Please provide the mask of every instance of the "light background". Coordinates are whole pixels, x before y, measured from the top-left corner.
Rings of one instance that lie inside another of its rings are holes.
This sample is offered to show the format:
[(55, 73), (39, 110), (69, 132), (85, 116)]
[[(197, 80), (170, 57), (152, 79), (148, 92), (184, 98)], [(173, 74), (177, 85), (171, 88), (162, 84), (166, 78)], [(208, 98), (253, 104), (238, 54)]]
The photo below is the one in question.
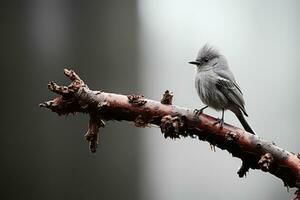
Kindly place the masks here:
[[(109, 122), (101, 132), (100, 144), (96, 154), (90, 154), (83, 136), (86, 130), (88, 117), (80, 115), (65, 117), (60, 117), (38, 107), (38, 103), (54, 97), (46, 88), (46, 84), (52, 80), (62, 84), (68, 84), (68, 80), (61, 74), (65, 65), (76, 70), (92, 89), (127, 94), (133, 93), (142, 94), (149, 98), (159, 100), (165, 89), (173, 90), (175, 96), (174, 103), (181, 106), (199, 108), (203, 106), (195, 93), (193, 79), (195, 69), (187, 63), (195, 58), (200, 47), (207, 42), (217, 47), (226, 56), (239, 84), (243, 90), (249, 115), (249, 122), (260, 136), (270, 141), (274, 141), (280, 146), (294, 152), (299, 152), (299, 137), (298, 130), (300, 90), (297, 78), (299, 71), (300, 34), (299, 16), (300, 2), (296, 0), (227, 1), (175, 0), (112, 0), (90, 1), (47, 0), (1, 1), (1, 27), (0, 38), (1, 44), (0, 75), (1, 90), (0, 187), (0, 199), (91, 199), (166, 200), (185, 199), (291, 199), (293, 192), (287, 193), (280, 179), (258, 171), (251, 171), (245, 180), (237, 177), (236, 172), (240, 166), (240, 161), (230, 156), (227, 152), (217, 149), (216, 153), (211, 151), (208, 144), (195, 139), (165, 140), (158, 128), (139, 129), (126, 122), (119, 123)], [(237, 120), (230, 112), (226, 112), (225, 121), (240, 126)], [(214, 116), (221, 116), (211, 109), (206, 112)]]
[[(208, 1), (190, 0), (139, 0), (138, 8), (139, 26), (140, 67), (142, 67), (139, 80), (143, 85), (146, 96), (159, 100), (165, 89), (173, 90), (174, 94), (174, 103), (185, 107), (198, 108), (204, 106), (199, 100), (194, 87), (194, 66), (189, 65), (188, 61), (194, 60), (200, 47), (206, 43), (213, 45), (225, 55), (236, 78), (243, 91), (249, 116), (248, 121), (261, 137), (270, 141), (274, 141), (282, 147), (295, 152), (299, 151), (299, 137), (298, 130), (300, 90), (298, 77), (300, 56), (299, 38), (300, 32), (299, 14), (300, 2), (279, 0), (273, 1), (242, 1), (236, 0), (224, 1), (212, 0)], [(142, 199), (187, 199), (191, 200), (195, 199), (289, 199), (293, 193), (287, 194), (281, 180), (260, 171), (250, 171), (247, 178), (239, 179), (236, 173), (240, 165), (240, 161), (232, 157), (227, 152), (217, 149), (216, 153), (212, 152), (208, 144), (193, 139), (170, 140), (164, 140), (159, 130), (154, 128), (145, 130), (146, 134), (141, 138), (144, 151), (142, 158), (143, 168), (141, 175), (142, 181)], [(226, 111), (225, 118), (226, 122), (241, 126), (238, 121), (232, 113)], [(206, 113), (218, 117), (222, 114), (209, 109)]]

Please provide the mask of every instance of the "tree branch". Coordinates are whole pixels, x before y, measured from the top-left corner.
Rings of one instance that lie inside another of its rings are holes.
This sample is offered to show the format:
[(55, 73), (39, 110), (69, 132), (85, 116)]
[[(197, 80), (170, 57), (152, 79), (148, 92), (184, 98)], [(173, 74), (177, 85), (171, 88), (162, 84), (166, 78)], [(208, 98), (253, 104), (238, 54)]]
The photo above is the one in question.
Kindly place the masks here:
[[(146, 99), (141, 95), (123, 95), (90, 90), (87, 86), (74, 71), (65, 69), (64, 72), (72, 81), (69, 86), (60, 86), (52, 82), (48, 84), (48, 89), (60, 95), (54, 99), (40, 104), (41, 107), (47, 108), (60, 115), (65, 115), (76, 112), (89, 114), (90, 118), (88, 130), (85, 136), (89, 142), (91, 152), (95, 152), (98, 142), (98, 132), (100, 127), (104, 127), (104, 123), (102, 120), (119, 120), (133, 121), (136, 127), (145, 127), (149, 124), (153, 124), (159, 126), (165, 138), (170, 138), (191, 137), (206, 141), (222, 150), (226, 150), (234, 156), (240, 158), (243, 162), (242, 168), (238, 172), (240, 176), (244, 176), (249, 168), (254, 169), (260, 169), (265, 172), (269, 172), (282, 180), (285, 186), (300, 188), (300, 154), (295, 155), (279, 147), (272, 143), (266, 141), (241, 129), (228, 124), (224, 124), (223, 128), (216, 124), (217, 120), (210, 116), (204, 114), (196, 115), (193, 110), (172, 105), (172, 100), (173, 94), (167, 90), (163, 96), (161, 102)], [(299, 190), (296, 197), (299, 198)]]

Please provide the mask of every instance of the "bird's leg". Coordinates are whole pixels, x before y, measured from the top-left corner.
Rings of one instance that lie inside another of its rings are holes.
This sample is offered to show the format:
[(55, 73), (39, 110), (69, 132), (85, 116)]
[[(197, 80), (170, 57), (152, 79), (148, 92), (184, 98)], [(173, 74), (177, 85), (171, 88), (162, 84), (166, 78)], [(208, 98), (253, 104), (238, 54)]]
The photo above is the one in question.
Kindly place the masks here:
[(202, 114), (205, 109), (209, 107), (207, 106), (206, 106), (202, 108), (198, 110), (199, 109), (195, 109), (194, 112), (197, 116), (198, 115)]
[(218, 121), (213, 124), (220, 124), (220, 128), (223, 128), (224, 122), (224, 109), (222, 109), (222, 118), (221, 119), (217, 119), (217, 120)]
[(224, 107), (222, 110), (222, 114), (221, 125), (221, 129), (223, 127), (224, 121)]

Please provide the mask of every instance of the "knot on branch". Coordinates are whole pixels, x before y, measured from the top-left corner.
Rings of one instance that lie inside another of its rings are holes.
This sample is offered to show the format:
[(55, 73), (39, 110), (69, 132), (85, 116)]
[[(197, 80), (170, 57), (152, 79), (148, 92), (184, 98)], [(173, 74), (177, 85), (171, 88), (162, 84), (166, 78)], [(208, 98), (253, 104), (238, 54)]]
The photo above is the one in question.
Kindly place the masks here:
[(128, 95), (127, 98), (128, 98), (128, 102), (136, 106), (142, 106), (146, 104), (147, 102), (144, 98), (144, 96), (142, 95)]
[(167, 89), (163, 95), (163, 98), (161, 99), (161, 103), (167, 105), (172, 105), (173, 95), (174, 94), (170, 91), (168, 90)]
[(170, 115), (166, 115), (161, 119), (161, 123), (160, 125), (161, 131), (164, 135), (165, 138), (169, 137), (173, 139), (178, 138), (180, 138), (180, 135), (187, 136), (187, 134), (185, 130), (185, 123), (182, 117), (177, 116), (173, 117)]
[(106, 108), (108, 108), (110, 106), (109, 102), (105, 101), (102, 101), (97, 104), (97, 109), (100, 110)]
[(238, 137), (239, 136), (235, 133), (231, 131), (230, 131), (226, 133), (225, 138), (228, 142), (232, 142), (237, 141)]
[(140, 127), (143, 128), (147, 126), (149, 122), (147, 122), (149, 121), (145, 119), (142, 115), (139, 115), (135, 118), (134, 123), (136, 127)]
[(91, 113), (87, 132), (85, 135), (86, 140), (89, 141), (89, 148), (92, 153), (95, 153), (98, 145), (99, 135), (99, 129), (100, 127), (104, 127), (105, 125), (104, 121), (102, 120), (101, 119), (99, 115), (94, 113)]
[(267, 172), (269, 169), (273, 161), (274, 160), (272, 155), (269, 153), (265, 153), (267, 154), (264, 154), (258, 162), (259, 167), (264, 171)]

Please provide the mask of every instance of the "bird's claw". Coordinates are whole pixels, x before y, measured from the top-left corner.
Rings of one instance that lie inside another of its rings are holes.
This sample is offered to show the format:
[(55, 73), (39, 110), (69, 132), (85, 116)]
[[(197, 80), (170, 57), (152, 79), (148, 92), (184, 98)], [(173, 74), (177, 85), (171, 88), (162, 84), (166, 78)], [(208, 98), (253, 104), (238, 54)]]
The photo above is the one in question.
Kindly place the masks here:
[(203, 110), (201, 109), (194, 109), (194, 113), (195, 115), (199, 115), (203, 113)]
[(220, 128), (223, 128), (224, 123), (224, 119), (223, 118), (219, 119), (219, 117), (216, 122), (215, 121), (214, 125), (220, 124)]
[(200, 109), (194, 109), (194, 114), (197, 115), (201, 115), (203, 113), (204, 109), (205, 109), (209, 106), (206, 106)]

